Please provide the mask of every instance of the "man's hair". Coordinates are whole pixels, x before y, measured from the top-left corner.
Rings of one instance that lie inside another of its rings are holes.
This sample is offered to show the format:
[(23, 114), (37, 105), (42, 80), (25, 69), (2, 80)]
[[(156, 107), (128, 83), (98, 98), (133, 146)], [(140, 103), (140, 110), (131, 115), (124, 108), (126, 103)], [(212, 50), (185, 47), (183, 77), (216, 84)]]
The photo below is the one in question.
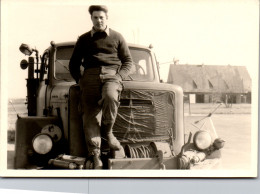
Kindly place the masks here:
[(93, 12), (96, 11), (103, 11), (107, 14), (108, 11), (107, 6), (103, 5), (92, 5), (90, 6), (88, 12), (89, 10), (89, 12), (91, 16)]

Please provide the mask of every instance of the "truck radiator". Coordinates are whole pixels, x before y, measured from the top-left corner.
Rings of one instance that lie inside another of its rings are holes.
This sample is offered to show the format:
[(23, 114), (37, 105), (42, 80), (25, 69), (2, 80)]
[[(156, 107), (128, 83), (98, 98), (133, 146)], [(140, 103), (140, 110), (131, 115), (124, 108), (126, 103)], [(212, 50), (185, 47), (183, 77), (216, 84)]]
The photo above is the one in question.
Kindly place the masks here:
[(122, 91), (119, 110), (113, 130), (114, 130), (114, 133), (121, 142), (129, 142), (158, 141), (165, 140), (169, 139), (169, 133), (173, 134), (173, 138), (175, 138), (175, 120), (174, 114), (175, 110), (174, 101), (174, 94), (170, 92), (160, 91), (131, 90)]

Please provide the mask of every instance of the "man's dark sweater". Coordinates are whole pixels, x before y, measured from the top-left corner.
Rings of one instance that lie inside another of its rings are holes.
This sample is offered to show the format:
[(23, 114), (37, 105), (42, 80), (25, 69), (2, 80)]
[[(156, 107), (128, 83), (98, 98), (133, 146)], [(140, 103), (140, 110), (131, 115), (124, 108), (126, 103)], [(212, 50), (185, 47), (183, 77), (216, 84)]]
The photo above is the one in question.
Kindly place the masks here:
[(128, 76), (132, 65), (132, 59), (127, 45), (124, 39), (121, 34), (109, 28), (109, 35), (105, 32), (95, 32), (94, 34), (90, 31), (80, 36), (75, 46), (72, 56), (70, 60), (69, 68), (72, 76), (77, 82), (80, 78), (80, 67), (82, 64), (85, 69), (98, 67), (107, 66), (107, 68), (116, 70), (121, 77), (123, 79)]

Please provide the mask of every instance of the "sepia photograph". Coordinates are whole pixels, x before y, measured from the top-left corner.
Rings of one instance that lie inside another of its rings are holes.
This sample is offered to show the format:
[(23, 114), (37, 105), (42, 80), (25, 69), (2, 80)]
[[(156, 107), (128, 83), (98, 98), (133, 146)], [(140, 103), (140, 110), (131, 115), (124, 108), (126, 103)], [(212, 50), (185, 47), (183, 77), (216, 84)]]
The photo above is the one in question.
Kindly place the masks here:
[(209, 177), (214, 178), (257, 177), (258, 155), (258, 92), (259, 52), (259, 0), (239, 0), (223, 1), (202, 0), (194, 1), (190, 0), (140, 1), (106, 0), (100, 1), (44, 0), (1, 0), (1, 99), (0, 158), (0, 176), (5, 177)]

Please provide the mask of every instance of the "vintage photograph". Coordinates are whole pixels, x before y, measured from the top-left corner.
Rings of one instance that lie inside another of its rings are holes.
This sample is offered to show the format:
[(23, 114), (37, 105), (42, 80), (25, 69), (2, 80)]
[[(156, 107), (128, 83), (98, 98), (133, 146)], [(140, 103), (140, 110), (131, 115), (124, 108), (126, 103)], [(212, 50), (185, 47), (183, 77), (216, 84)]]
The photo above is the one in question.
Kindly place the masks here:
[(259, 2), (255, 0), (212, 1), (208, 0), (194, 1), (190, 0), (142, 1), (96, 1), (68, 0), (62, 1), (2, 0), (1, 5), (1, 135), (0, 148), (1, 176), (8, 177), (213, 177), (256, 177), (258, 160), (258, 95), (259, 49)]

